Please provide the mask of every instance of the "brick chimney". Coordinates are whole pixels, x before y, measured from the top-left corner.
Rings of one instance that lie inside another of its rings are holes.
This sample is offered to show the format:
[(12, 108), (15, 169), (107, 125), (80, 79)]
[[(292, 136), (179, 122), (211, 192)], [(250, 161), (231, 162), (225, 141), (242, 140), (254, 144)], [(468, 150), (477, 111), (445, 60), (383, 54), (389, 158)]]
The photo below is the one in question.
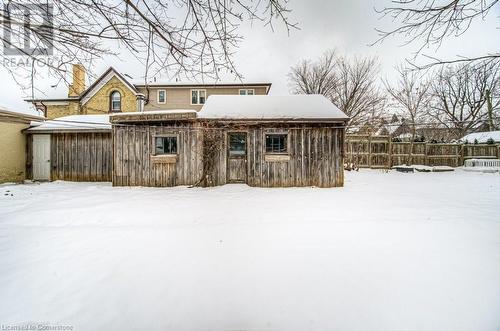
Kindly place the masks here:
[(73, 64), (73, 73), (72, 84), (70, 84), (68, 92), (68, 96), (70, 97), (79, 96), (85, 89), (85, 76), (86, 72), (84, 66), (80, 64)]

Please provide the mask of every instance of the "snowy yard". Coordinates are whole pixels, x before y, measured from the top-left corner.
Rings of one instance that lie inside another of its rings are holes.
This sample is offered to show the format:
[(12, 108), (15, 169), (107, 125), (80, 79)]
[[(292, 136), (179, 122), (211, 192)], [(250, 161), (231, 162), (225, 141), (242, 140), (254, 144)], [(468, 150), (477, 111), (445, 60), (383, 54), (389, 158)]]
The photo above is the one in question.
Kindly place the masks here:
[(0, 186), (0, 324), (9, 325), (30, 322), (71, 325), (77, 330), (302, 330), (500, 330), (500, 175), (464, 172), (406, 174), (367, 170), (357, 173), (346, 173), (346, 188), (328, 189), (307, 188), (279, 189), (252, 188), (242, 185), (229, 185), (210, 189), (188, 188), (114, 188), (107, 184), (57, 182), (42, 184)]

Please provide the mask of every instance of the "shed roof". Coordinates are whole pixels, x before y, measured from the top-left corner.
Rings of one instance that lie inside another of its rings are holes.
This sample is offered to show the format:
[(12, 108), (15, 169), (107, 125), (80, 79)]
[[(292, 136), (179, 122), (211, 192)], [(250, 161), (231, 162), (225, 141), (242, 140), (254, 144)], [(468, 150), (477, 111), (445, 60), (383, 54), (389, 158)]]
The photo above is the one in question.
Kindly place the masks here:
[(109, 115), (105, 114), (104, 115), (98, 114), (100, 115), (74, 115), (66, 116), (46, 121), (39, 125), (30, 127), (27, 131), (34, 133), (37, 132), (65, 132), (72, 131), (70, 132), (91, 131), (107, 131), (111, 130), (111, 125), (109, 121)]
[(322, 95), (289, 95), (285, 96), (255, 95), (251, 96), (247, 95), (210, 95), (198, 115), (199, 119), (251, 120), (325, 120), (345, 121), (349, 119), (345, 114)]

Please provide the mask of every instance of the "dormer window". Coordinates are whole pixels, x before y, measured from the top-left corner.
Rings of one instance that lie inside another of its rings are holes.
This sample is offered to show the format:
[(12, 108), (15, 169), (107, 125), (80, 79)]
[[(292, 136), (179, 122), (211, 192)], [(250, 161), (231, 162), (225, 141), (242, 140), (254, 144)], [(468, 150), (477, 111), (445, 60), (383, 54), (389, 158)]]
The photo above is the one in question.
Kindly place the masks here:
[(121, 112), (121, 96), (120, 92), (116, 91), (113, 91), (110, 97), (110, 111), (113, 112)]
[(239, 95), (254, 95), (255, 93), (254, 94), (254, 89), (240, 89), (239, 91)]

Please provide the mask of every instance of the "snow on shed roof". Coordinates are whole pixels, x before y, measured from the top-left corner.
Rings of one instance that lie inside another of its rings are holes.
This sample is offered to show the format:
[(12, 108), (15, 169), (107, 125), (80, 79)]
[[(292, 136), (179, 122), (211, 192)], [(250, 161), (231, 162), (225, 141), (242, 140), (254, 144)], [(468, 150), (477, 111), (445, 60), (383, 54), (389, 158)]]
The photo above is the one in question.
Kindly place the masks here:
[(500, 142), (500, 131), (489, 131), (487, 132), (482, 132), (472, 133), (465, 136), (460, 139), (462, 141), (468, 141), (469, 143), (473, 143), (477, 138), (478, 143), (486, 143), (490, 138), (494, 140), (496, 142)]
[(198, 118), (207, 119), (259, 119), (263, 120), (270, 119), (299, 120), (346, 120), (349, 118), (325, 97), (321, 95), (289, 95), (285, 96), (263, 95), (210, 95), (198, 115)]
[(33, 132), (42, 131), (84, 131), (107, 130), (111, 130), (111, 125), (109, 121), (109, 115), (106, 114), (102, 115), (75, 115), (60, 117), (52, 120), (48, 120), (37, 126), (29, 128), (27, 131)]

